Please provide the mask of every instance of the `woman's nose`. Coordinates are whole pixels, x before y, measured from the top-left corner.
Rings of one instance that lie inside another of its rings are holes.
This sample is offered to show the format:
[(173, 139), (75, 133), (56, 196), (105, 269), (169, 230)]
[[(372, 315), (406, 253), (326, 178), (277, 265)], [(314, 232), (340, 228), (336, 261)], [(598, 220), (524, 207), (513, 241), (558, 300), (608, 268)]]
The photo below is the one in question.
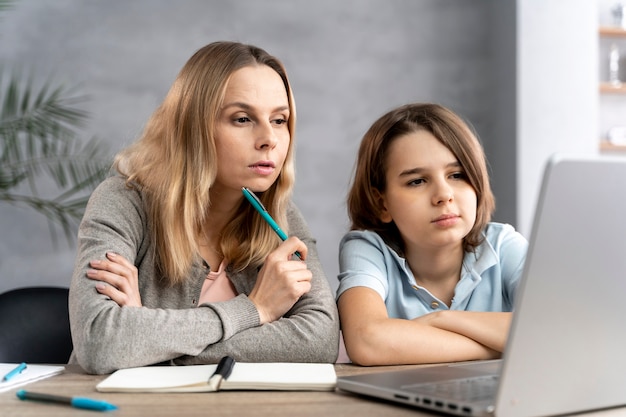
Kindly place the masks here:
[(257, 133), (257, 138), (256, 143), (258, 149), (269, 148), (271, 149), (275, 147), (278, 141), (274, 128), (271, 123), (267, 122), (259, 125)]

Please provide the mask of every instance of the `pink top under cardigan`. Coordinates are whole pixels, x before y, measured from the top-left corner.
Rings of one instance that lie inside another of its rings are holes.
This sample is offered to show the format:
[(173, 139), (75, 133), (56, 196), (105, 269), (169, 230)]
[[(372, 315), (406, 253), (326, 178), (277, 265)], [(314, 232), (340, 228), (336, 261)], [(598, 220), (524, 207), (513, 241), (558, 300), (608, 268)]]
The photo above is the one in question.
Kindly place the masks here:
[(201, 293), (199, 300), (198, 305), (209, 302), (217, 302), (230, 300), (238, 295), (232, 283), (226, 273), (227, 260), (223, 260), (217, 271), (210, 271), (207, 276), (202, 286)]

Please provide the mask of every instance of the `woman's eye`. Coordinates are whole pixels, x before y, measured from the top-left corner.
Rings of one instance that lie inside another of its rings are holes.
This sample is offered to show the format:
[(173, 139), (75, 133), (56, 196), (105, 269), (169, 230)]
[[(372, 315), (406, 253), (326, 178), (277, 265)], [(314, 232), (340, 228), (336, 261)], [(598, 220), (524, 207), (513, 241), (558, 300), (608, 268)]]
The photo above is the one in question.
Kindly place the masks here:
[(237, 117), (235, 120), (236, 123), (245, 123), (250, 121), (250, 119), (249, 118), (245, 116), (240, 116), (242, 117)]
[(275, 119), (274, 122), (275, 124), (280, 125), (287, 123), (287, 120), (286, 119), (278, 118), (280, 119)]

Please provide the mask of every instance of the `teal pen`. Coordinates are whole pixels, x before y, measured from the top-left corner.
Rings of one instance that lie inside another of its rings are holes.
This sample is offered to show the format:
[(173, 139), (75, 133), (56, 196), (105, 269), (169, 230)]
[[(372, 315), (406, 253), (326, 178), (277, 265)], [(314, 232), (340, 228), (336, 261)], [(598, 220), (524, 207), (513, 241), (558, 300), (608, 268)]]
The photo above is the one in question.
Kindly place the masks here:
[(83, 397), (68, 397), (49, 394), (31, 392), (22, 389), (16, 392), (17, 397), (23, 400), (31, 400), (63, 404), (69, 405), (75, 408), (92, 410), (97, 411), (105, 411), (116, 410), (118, 407), (105, 401), (92, 399)]
[(27, 364), (23, 362), (20, 364), (15, 368), (6, 374), (2, 379), (3, 382), (8, 381), (12, 378), (21, 373), (27, 369)]
[[(247, 188), (242, 186), (242, 191), (247, 200), (249, 201), (256, 210), (270, 226), (281, 239), (284, 242), (288, 237), (284, 231), (280, 228), (273, 218), (272, 218), (256, 195)], [(296, 250), (295, 254), (298, 258), (302, 259), (302, 255)]]

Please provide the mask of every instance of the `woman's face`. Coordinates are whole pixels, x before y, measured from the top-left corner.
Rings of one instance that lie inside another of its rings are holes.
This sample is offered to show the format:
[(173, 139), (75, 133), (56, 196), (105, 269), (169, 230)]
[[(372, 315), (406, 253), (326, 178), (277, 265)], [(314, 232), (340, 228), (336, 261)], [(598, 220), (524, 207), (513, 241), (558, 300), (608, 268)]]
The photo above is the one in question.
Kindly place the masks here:
[(396, 138), (390, 146), (387, 158), (386, 189), (382, 196), (383, 211), (380, 219), (385, 222), (394, 221), (399, 230), (407, 250), (416, 249), (434, 249), (462, 245), (462, 240), (472, 229), (476, 221), (477, 199), (475, 191), (469, 182), (461, 165), (453, 153), (428, 131), (420, 130)]
[(234, 72), (227, 83), (223, 103), (216, 122), (215, 136), (218, 165), (217, 176), (211, 190), (223, 196), (227, 193), (235, 192), (241, 197), (241, 188), (245, 186), (256, 192), (266, 191), (276, 180), (283, 166), (289, 148), (291, 137), (288, 126), (290, 111), (287, 93), (281, 77), (270, 67), (263, 65), (244, 67)]

